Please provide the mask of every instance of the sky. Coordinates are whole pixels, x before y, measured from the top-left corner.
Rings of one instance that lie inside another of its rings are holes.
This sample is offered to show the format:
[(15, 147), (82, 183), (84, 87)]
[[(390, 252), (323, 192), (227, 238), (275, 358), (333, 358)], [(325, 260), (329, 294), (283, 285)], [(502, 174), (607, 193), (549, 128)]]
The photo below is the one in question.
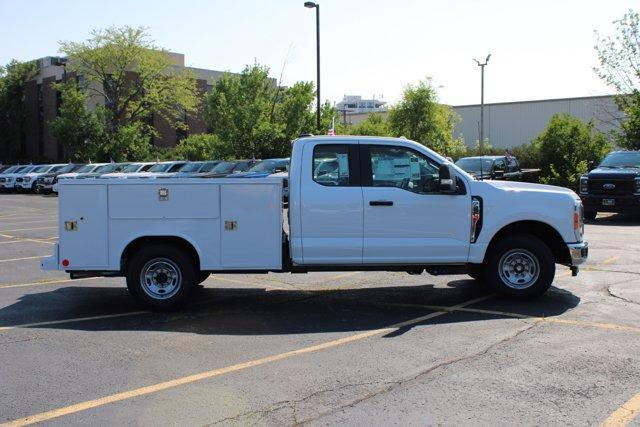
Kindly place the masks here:
[[(596, 62), (594, 29), (609, 35), (613, 30), (612, 22), (634, 7), (638, 10), (638, 1), (618, 0), (476, 0), (423, 1), (403, 0), (320, 0), (321, 58), (321, 98), (339, 102), (345, 94), (381, 98), (390, 103), (396, 102), (407, 85), (429, 77), (438, 88), (440, 101), (452, 105), (478, 104), (480, 100), (480, 69), (472, 60), (492, 54), (485, 73), (485, 103), (599, 95), (613, 93), (593, 72)], [(4, 64), (13, 59), (26, 60), (58, 54), (59, 40), (81, 41), (89, 37), (92, 30), (113, 26), (144, 26), (158, 45), (171, 51), (185, 53), (187, 66), (237, 72), (254, 61), (270, 67), (272, 76), (288, 86), (299, 80), (316, 81), (315, 12), (303, 6), (304, 0), (218, 0), (146, 1), (0, 0), (0, 63)]]

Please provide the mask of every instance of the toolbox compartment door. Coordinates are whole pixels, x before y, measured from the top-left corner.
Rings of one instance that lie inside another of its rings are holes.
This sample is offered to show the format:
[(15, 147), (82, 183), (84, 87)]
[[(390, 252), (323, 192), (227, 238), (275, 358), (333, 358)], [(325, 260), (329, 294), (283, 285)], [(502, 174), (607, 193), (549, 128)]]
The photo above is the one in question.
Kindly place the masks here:
[(281, 186), (273, 183), (259, 184), (255, 182), (244, 184), (226, 184), (221, 186), (221, 262), (223, 269), (282, 269), (282, 205)]
[(68, 260), (68, 266), (60, 265), (64, 270), (98, 270), (107, 268), (108, 262), (108, 240), (107, 185), (64, 185), (60, 185), (59, 202), (60, 209), (59, 214), (59, 263)]

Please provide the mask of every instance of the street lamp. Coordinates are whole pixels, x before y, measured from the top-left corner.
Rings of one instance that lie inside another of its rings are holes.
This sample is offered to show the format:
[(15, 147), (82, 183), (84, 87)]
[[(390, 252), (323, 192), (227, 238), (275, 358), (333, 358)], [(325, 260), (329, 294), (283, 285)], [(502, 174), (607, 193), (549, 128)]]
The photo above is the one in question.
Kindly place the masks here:
[(483, 150), (484, 148), (484, 68), (487, 64), (491, 56), (490, 52), (485, 59), (484, 63), (482, 63), (476, 59), (474, 60), (481, 69), (481, 98), (480, 121), (480, 138), (479, 143), (480, 155), (484, 154)]
[(317, 99), (317, 128), (319, 132), (321, 128), (321, 109), (320, 86), (320, 14), (319, 9), (320, 5), (314, 2), (310, 1), (306, 1), (303, 5), (307, 8), (316, 8), (316, 28), (317, 70), (317, 89), (316, 93)]

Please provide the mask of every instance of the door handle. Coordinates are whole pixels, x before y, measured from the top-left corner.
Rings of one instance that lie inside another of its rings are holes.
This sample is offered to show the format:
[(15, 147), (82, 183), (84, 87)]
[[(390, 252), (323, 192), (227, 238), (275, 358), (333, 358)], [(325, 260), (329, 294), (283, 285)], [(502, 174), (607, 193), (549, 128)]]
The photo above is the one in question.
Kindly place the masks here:
[(377, 201), (370, 201), (369, 204), (371, 206), (393, 206), (393, 201), (379, 200)]

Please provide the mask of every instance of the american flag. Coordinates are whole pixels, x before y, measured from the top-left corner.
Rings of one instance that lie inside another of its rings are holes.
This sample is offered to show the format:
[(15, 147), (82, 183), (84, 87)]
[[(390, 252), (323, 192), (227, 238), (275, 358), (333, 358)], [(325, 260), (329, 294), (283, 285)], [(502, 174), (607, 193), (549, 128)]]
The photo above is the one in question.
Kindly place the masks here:
[(328, 130), (327, 135), (334, 136), (335, 136), (335, 116), (332, 120), (331, 125)]

